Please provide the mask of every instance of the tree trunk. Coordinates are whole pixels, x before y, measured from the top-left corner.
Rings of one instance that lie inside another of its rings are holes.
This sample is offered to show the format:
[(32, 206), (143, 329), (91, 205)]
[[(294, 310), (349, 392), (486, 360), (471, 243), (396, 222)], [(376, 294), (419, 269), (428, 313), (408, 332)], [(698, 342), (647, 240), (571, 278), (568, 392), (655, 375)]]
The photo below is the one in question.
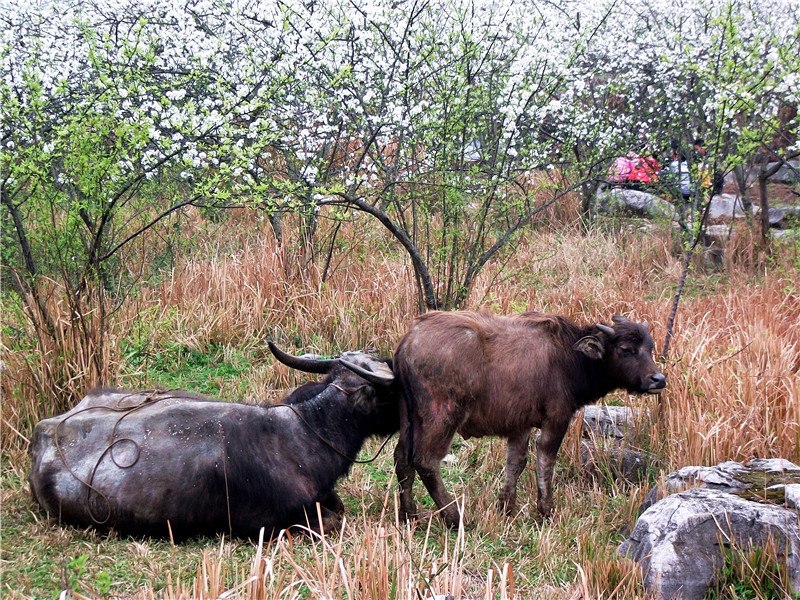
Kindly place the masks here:
[(743, 207), (748, 215), (749, 216), (752, 210), (752, 202), (749, 196), (747, 182), (747, 177), (743, 165), (738, 165), (733, 170)]
[(769, 202), (767, 194), (767, 181), (768, 177), (763, 170), (762, 170), (758, 178), (758, 185), (761, 202), (760, 222), (761, 226), (761, 237), (763, 246), (766, 248), (769, 242)]
[(758, 185), (761, 202), (761, 210), (760, 217), (762, 242), (765, 249), (769, 246), (769, 202), (767, 186), (769, 179), (778, 172), (778, 170), (784, 165), (784, 160), (779, 160), (770, 167), (767, 167), (767, 158), (765, 154), (760, 170), (758, 180)]

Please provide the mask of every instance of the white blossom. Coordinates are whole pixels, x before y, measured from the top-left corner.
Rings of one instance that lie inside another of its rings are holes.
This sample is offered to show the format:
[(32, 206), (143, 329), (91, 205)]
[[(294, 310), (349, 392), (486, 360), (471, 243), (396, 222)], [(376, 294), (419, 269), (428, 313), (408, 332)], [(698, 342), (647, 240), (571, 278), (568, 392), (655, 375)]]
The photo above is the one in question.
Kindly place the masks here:
[(178, 101), (183, 100), (186, 96), (186, 90), (180, 89), (182, 90), (170, 90), (165, 93), (166, 97), (172, 101)]

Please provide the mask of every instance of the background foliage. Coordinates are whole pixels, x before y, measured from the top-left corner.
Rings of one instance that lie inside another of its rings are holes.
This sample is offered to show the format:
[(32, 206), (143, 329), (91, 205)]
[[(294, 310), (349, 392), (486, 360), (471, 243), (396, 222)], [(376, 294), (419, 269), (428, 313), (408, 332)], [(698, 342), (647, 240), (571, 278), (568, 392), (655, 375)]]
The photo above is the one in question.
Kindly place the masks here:
[[(148, 2), (65, 0), (48, 3), (2, 0), (2, 148), (2, 430), (4, 506), (15, 507), (4, 523), (4, 561), (21, 564), (12, 579), (36, 595), (60, 586), (108, 593), (147, 586), (113, 570), (99, 548), (105, 541), (42, 522), (24, 493), (25, 450), (34, 422), (70, 407), (93, 385), (179, 386), (225, 398), (271, 401), (299, 380), (272, 363), (263, 341), (269, 334), (302, 351), (334, 352), (370, 346), (387, 355), (415, 313), (432, 308), (553, 311), (586, 322), (621, 314), (650, 320), (657, 341), (672, 330), (668, 304), (682, 292), (685, 299), (665, 365), (671, 384), (657, 420), (641, 424), (640, 445), (653, 454), (653, 470), (774, 454), (798, 461), (798, 264), (796, 244), (773, 242), (752, 223), (738, 228), (717, 271), (705, 273), (703, 261), (664, 223), (645, 236), (622, 223), (597, 220), (593, 201), (614, 156), (642, 148), (665, 158), (674, 139), (685, 148), (699, 134), (708, 141), (707, 162), (735, 175), (746, 200), (752, 174), (797, 157), (800, 13), (790, 0), (670, 2), (390, 1), (359, 2)], [(518, 589), (558, 597), (619, 589), (620, 597), (636, 597), (636, 574), (612, 557), (622, 529), (631, 524), (642, 488), (580, 480), (577, 432), (572, 432), (561, 467), (562, 521), (532, 525), (527, 505), (510, 521), (490, 517), (457, 540), (434, 528), (435, 544), (400, 528), (385, 536), (384, 502), (370, 495), (378, 483), (391, 490), (388, 462), (348, 483), (352, 512), (364, 517), (349, 533), (355, 562), (376, 563), (358, 551), (386, 552), (391, 573), (420, 561), (395, 588), (399, 597), (433, 581), (435, 590), (491, 589), (491, 571), (509, 593), (508, 564), (516, 565)], [(491, 514), (503, 450), (489, 441), (465, 445), (448, 482), (476, 503), (476, 514)], [(304, 558), (275, 547), (273, 593), (279, 596), (288, 571), (299, 596), (334, 578), (327, 551)], [(160, 594), (169, 594), (165, 570), (177, 579), (198, 546), (177, 557), (173, 547), (119, 542), (111, 553), (136, 553), (134, 573), (147, 561)], [(219, 568), (229, 558), (232, 572), (215, 590), (233, 585), (252, 548), (222, 543), (218, 562), (205, 550), (203, 568)], [(365, 584), (382, 578), (353, 566)], [(768, 207), (765, 176), (757, 200)], [(479, 494), (465, 483), (477, 479), (486, 483)], [(59, 541), (51, 553), (43, 549), (51, 535)], [(432, 577), (446, 562), (448, 579)], [(340, 597), (356, 590), (340, 582)]]

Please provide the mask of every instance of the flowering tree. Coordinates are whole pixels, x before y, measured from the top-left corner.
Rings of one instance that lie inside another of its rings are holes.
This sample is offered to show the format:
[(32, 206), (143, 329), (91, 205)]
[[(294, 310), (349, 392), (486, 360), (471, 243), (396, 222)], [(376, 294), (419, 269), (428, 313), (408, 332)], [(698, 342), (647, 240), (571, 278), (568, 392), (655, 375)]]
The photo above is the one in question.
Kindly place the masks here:
[(420, 304), (428, 308), (458, 307), (464, 303), (474, 279), (486, 262), (508, 247), (515, 235), (535, 213), (565, 192), (556, 186), (563, 183), (550, 168), (560, 151), (547, 128), (537, 121), (536, 112), (556, 99), (564, 80), (550, 71), (550, 44), (536, 42), (549, 36), (550, 14), (513, 2), (448, 2), (408, 3), (399, 11), (395, 3), (378, 2), (357, 10), (335, 3), (297, 7), (290, 20), (299, 40), (294, 49), (308, 54), (306, 79), (314, 84), (305, 90), (305, 114), (314, 114), (314, 123), (300, 133), (312, 151), (306, 153), (304, 184), (316, 207), (355, 210), (371, 214), (404, 246), (414, 267), (420, 291)]
[[(256, 57), (237, 46), (247, 35), (230, 26), (223, 16), (213, 19), (157, 1), (149, 4), (123, 3), (116, 5), (10, 3), (3, 31), (3, 124), (2, 187), (4, 280), (18, 292), (36, 329), (43, 352), (51, 352), (54, 372), (59, 361), (73, 361), (49, 381), (68, 386), (77, 371), (87, 376), (87, 385), (106, 380), (105, 337), (107, 315), (124, 292), (135, 250), (134, 243), (168, 216), (188, 205), (208, 206), (228, 202), (236, 181), (270, 141), (277, 138), (271, 106), (280, 105), (289, 80), (280, 69), (271, 70), (263, 55)], [(54, 305), (66, 301), (73, 321), (66, 330), (56, 319)], [(68, 353), (65, 343), (79, 352)]]
[[(617, 35), (598, 35), (603, 41), (592, 54), (591, 63), (600, 69), (604, 98), (613, 98), (614, 127), (608, 128), (605, 136), (589, 136), (595, 139), (620, 140), (637, 149), (644, 147), (665, 157), (672, 145), (685, 153), (693, 183), (693, 210), (688, 211), (684, 267), (668, 321), (664, 355), (668, 352), (672, 328), (693, 252), (703, 238), (711, 194), (702, 184), (701, 173), (717, 171), (718, 175), (739, 168), (760, 156), (780, 162), (797, 156), (797, 113), (781, 120), (781, 108), (800, 104), (800, 63), (795, 49), (800, 45), (800, 12), (781, 1), (758, 6), (726, 1), (674, 4), (671, 9), (657, 1), (651, 0), (609, 17), (603, 25), (612, 24)], [(704, 156), (691, 152), (694, 138), (704, 137), (709, 152)], [(762, 231), (766, 233), (767, 194), (762, 188)], [(570, 106), (589, 105), (586, 99)], [(632, 125), (625, 133), (622, 120)]]
[[(661, 154), (675, 138), (685, 145), (697, 134), (710, 141), (708, 161), (726, 170), (742, 165), (758, 153), (784, 159), (796, 154), (797, 115), (778, 111), (798, 105), (798, 12), (789, 0), (769, 0), (754, 8), (740, 0), (646, 0), (633, 6), (612, 1), (546, 3), (511, 0), (391, 0), (264, 3), (252, 0), (182, 4), (166, 0), (78, 0), (41, 4), (3, 0), (3, 85), (2, 223), (4, 279), (17, 290), (38, 330), (57, 338), (51, 298), (65, 298), (86, 344), (86, 369), (101, 380), (105, 316), (123, 294), (137, 242), (185, 206), (222, 207), (243, 204), (266, 209), (280, 237), (280, 214), (300, 214), (306, 260), (314, 260), (316, 221), (321, 213), (338, 220), (365, 212), (389, 231), (407, 253), (418, 280), (421, 307), (461, 307), (483, 265), (513, 250), (515, 237), (537, 212), (573, 189), (582, 193), (586, 214), (612, 157), (645, 143)], [(782, 144), (773, 143), (777, 130), (789, 136)]]
[[(726, 0), (666, 3), (659, 0), (649, 0), (632, 5), (587, 3), (579, 13), (580, 21), (587, 23), (593, 33), (586, 37), (587, 49), (571, 67), (558, 111), (551, 117), (562, 124), (565, 137), (578, 160), (572, 162), (587, 179), (603, 180), (609, 159), (630, 150), (654, 152), (661, 158), (669, 157), (671, 141), (688, 150), (696, 137), (706, 138), (709, 152), (705, 160), (727, 171), (752, 158), (760, 148), (771, 145), (776, 130), (796, 131), (797, 119), (779, 126), (776, 117), (781, 106), (798, 106), (798, 66), (796, 49), (800, 32), (798, 11), (782, 0), (756, 5)], [(783, 155), (787, 157), (797, 150), (795, 141), (783, 144)]]

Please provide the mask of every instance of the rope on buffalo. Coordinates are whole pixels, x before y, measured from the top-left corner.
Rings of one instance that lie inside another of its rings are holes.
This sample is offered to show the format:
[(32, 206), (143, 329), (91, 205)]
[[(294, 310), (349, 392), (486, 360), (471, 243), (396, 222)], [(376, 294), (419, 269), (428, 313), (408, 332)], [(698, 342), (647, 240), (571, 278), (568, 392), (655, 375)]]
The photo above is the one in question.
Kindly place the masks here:
[[(112, 461), (119, 469), (126, 469), (132, 467), (138, 462), (141, 451), (138, 442), (128, 437), (115, 439), (119, 425), (125, 417), (142, 408), (163, 400), (180, 397), (170, 395), (170, 391), (162, 392), (155, 390), (141, 392), (134, 392), (124, 396), (117, 401), (117, 406), (108, 406), (102, 405), (88, 407), (69, 415), (57, 424), (54, 433), (54, 441), (57, 453), (67, 471), (78, 481), (86, 487), (86, 504), (89, 517), (98, 525), (104, 525), (111, 517), (111, 502), (107, 495), (96, 487), (93, 482), (98, 467), (106, 455), (110, 455)], [(90, 472), (87, 480), (81, 479), (68, 464), (59, 440), (60, 427), (71, 418), (88, 411), (98, 409), (124, 413), (115, 421), (111, 434), (111, 442), (101, 454)], [(134, 459), (127, 464), (120, 464), (114, 456), (114, 447), (123, 442), (130, 442), (135, 448)], [(106, 516), (100, 520), (95, 514), (92, 508), (91, 497), (92, 491), (105, 502), (106, 510)], [(128, 397), (136, 396), (145, 394), (145, 399), (138, 404), (131, 406), (119, 406)]]
[[(350, 462), (357, 464), (368, 464), (375, 461), (380, 455), (387, 443), (392, 438), (393, 434), (388, 436), (381, 445), (377, 452), (372, 458), (364, 460), (359, 460), (349, 456), (339, 450), (330, 442), (321, 435), (303, 416), (303, 415), (296, 410), (293, 405), (284, 404), (279, 406), (290, 408), (295, 414), (314, 435), (325, 445), (336, 453)], [(333, 386), (339, 389), (338, 386)]]

